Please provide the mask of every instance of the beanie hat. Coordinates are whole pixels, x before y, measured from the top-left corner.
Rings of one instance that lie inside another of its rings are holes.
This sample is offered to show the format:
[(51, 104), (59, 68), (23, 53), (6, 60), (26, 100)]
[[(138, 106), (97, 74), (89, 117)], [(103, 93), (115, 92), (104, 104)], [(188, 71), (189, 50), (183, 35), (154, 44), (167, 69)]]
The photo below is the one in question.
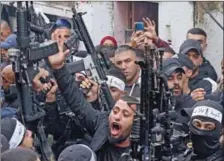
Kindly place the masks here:
[(9, 149), (9, 143), (7, 139), (4, 135), (1, 134), (0, 138), (1, 136), (1, 152), (3, 152)]
[(95, 154), (88, 146), (81, 144), (78, 144), (70, 146), (63, 150), (59, 156), (58, 161), (96, 161), (97, 159)]
[(101, 40), (100, 45), (103, 45), (106, 40), (111, 40), (116, 48), (117, 46), (117, 42), (115, 38), (111, 36), (106, 36)]
[(1, 134), (2, 134), (6, 137), (9, 142), (9, 147), (10, 145), (9, 149), (12, 149), (18, 147), (18, 146), (22, 141), (23, 140), (26, 129), (24, 125), (22, 123), (15, 119), (9, 118), (5, 119), (2, 119), (1, 122)]
[(221, 132), (221, 128), (223, 123), (223, 107), (217, 102), (210, 100), (204, 100), (198, 102), (191, 108), (185, 108), (181, 110), (182, 117), (183, 116), (190, 117), (190, 131), (195, 131), (195, 129), (193, 125), (192, 124), (193, 119), (196, 118), (200, 119), (204, 119), (207, 121), (209, 121), (215, 123), (216, 127), (213, 131), (212, 133), (209, 131), (202, 132), (205, 133), (211, 136), (219, 136)]

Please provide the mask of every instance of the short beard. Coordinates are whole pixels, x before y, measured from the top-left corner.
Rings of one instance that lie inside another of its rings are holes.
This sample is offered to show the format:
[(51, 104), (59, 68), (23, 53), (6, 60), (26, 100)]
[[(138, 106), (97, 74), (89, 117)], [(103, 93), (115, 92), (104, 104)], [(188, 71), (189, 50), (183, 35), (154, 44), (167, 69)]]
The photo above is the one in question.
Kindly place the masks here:
[(108, 139), (111, 144), (119, 144), (126, 140), (129, 136), (130, 135), (124, 136), (123, 135), (118, 138), (113, 138), (110, 134), (109, 132), (108, 137)]

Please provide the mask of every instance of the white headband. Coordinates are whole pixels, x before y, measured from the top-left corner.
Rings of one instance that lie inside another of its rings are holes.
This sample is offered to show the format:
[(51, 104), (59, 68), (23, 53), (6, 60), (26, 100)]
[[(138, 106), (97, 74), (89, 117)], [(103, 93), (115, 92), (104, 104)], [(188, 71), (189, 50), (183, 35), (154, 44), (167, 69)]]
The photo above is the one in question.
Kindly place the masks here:
[(207, 106), (199, 106), (197, 107), (193, 110), (192, 117), (195, 116), (202, 116), (211, 118), (221, 123), (222, 123), (222, 113), (219, 111), (211, 107)]
[(115, 87), (122, 91), (124, 91), (125, 87), (125, 83), (120, 79), (114, 76), (108, 75), (107, 76), (107, 85), (110, 87)]
[(15, 119), (16, 120), (16, 124), (15, 129), (11, 138), (9, 142), (10, 148), (10, 149), (17, 148), (18, 146), (21, 142), (23, 138), (25, 133), (25, 129), (24, 125), (19, 122), (19, 121)]

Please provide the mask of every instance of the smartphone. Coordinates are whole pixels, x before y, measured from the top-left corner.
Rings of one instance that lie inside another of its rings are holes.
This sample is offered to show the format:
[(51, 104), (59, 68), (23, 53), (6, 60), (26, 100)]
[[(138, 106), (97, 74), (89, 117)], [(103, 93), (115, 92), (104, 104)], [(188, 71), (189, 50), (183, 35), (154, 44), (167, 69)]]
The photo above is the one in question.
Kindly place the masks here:
[(135, 27), (135, 31), (144, 31), (144, 23), (142, 22), (136, 22), (134, 23)]

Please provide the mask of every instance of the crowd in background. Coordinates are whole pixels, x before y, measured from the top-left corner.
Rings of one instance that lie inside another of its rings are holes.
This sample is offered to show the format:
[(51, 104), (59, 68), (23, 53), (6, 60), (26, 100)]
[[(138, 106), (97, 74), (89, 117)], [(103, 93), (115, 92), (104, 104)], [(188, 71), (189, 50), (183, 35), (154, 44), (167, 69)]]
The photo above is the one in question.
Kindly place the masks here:
[[(130, 135), (139, 128), (139, 120), (135, 118), (139, 110), (141, 87), (141, 69), (136, 61), (143, 60), (145, 55), (145, 46), (148, 45), (154, 48), (161, 48), (164, 50), (162, 71), (166, 76), (169, 89), (172, 91), (175, 98), (175, 110), (178, 117), (173, 121), (177, 123), (174, 127), (177, 131), (185, 132), (190, 134), (192, 145), (185, 148), (180, 152), (175, 154), (179, 161), (184, 160), (196, 160), (213, 161), (224, 160), (224, 152), (222, 148), (224, 140), (222, 136), (223, 126), (223, 87), (224, 59), (220, 60), (222, 68), (221, 78), (218, 78), (216, 71), (209, 61), (203, 56), (204, 52), (209, 45), (207, 41), (207, 34), (202, 28), (195, 28), (189, 29), (185, 39), (176, 53), (169, 44), (157, 35), (156, 30), (155, 22), (147, 18), (143, 18), (144, 26), (144, 30), (134, 31), (130, 39), (130, 42), (125, 44), (117, 44), (116, 38), (112, 36), (105, 36), (95, 48), (96, 52), (104, 54), (110, 65), (109, 69), (104, 68), (107, 78), (107, 84), (115, 104), (112, 110), (105, 112), (102, 106), (100, 96), (100, 84), (89, 77), (87, 72), (83, 71), (73, 75), (69, 74), (65, 66), (66, 63), (72, 62), (83, 59), (83, 55), (88, 55), (87, 51), (80, 51), (77, 44), (75, 53), (60, 49), (63, 44), (72, 34), (72, 26), (68, 20), (64, 19), (60, 19), (55, 22), (51, 35), (51, 39), (57, 41), (60, 50), (57, 54), (51, 56), (47, 59), (51, 65), (50, 71), (44, 64), (32, 81), (32, 88), (37, 94), (39, 99), (45, 103), (44, 109), (46, 112), (44, 119), (45, 132), (48, 137), (52, 136), (52, 141), (49, 141), (57, 161), (72, 161), (76, 160), (81, 161), (120, 161), (122, 154), (129, 152), (131, 143)], [(41, 157), (36, 151), (34, 144), (34, 132), (27, 128), (22, 122), (19, 110), (21, 105), (18, 99), (18, 93), (12, 92), (10, 87), (16, 83), (16, 77), (8, 53), (8, 49), (18, 47), (17, 36), (12, 30), (8, 23), (2, 20), (0, 25), (1, 37), (0, 49), (1, 53), (1, 161), (39, 161)], [(48, 83), (42, 83), (39, 78), (48, 76), (50, 72), (54, 76)], [(48, 91), (43, 101), (41, 91)], [(211, 53), (215, 56), (217, 53)], [(188, 150), (187, 154), (184, 153)]]

